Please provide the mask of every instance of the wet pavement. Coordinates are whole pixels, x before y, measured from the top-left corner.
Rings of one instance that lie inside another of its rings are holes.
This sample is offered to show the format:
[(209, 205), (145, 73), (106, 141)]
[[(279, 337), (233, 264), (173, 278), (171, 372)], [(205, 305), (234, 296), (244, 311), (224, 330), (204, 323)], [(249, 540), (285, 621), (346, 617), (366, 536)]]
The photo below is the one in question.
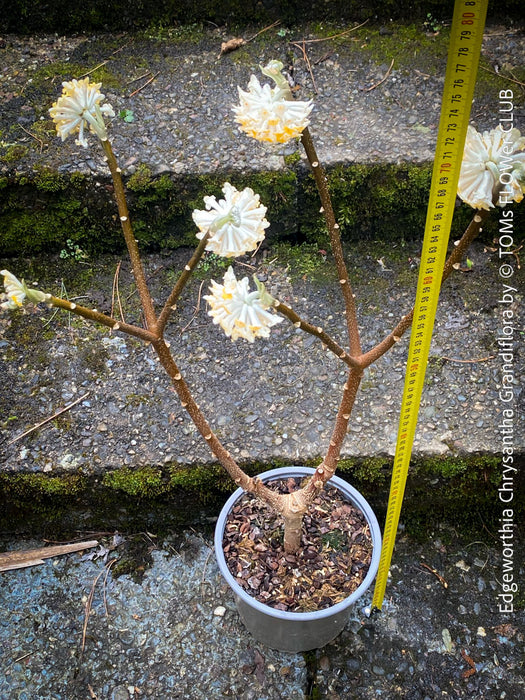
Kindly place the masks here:
[[(102, 538), (98, 549), (48, 560), (41, 566), (1, 573), (0, 662), (0, 697), (4, 700), (125, 700), (136, 698), (213, 700), (226, 697), (242, 700), (265, 700), (325, 698), (333, 700), (472, 698), (487, 700), (518, 700), (525, 697), (524, 665), (524, 610), (501, 614), (501, 564), (498, 550), (479, 541), (458, 540), (451, 528), (443, 527), (422, 546), (400, 535), (383, 610), (370, 618), (362, 611), (371, 601), (371, 591), (355, 607), (347, 627), (335, 641), (309, 654), (289, 654), (267, 649), (245, 631), (236, 612), (233, 598), (220, 576), (208, 539), (190, 531), (157, 545), (152, 534), (141, 535), (150, 550), (151, 562), (139, 582), (128, 575), (113, 576), (123, 555), (121, 538)], [(516, 559), (515, 575), (523, 580), (523, 564)], [(35, 547), (40, 542), (18, 542), (16, 548)]]

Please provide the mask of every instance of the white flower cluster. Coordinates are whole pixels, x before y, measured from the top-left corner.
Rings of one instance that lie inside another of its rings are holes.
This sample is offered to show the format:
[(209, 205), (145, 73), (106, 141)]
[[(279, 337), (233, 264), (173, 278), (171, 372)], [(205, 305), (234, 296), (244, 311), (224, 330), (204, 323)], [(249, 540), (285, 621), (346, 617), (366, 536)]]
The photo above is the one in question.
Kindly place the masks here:
[(213, 322), (221, 326), (228, 337), (234, 340), (242, 337), (253, 343), (256, 337), (269, 337), (269, 328), (282, 321), (282, 317), (277, 316), (267, 310), (271, 304), (271, 298), (265, 291), (263, 286), (259, 283), (257, 291), (250, 291), (248, 278), (246, 277), (239, 281), (236, 278), (233, 269), (229, 267), (224, 277), (223, 284), (219, 284), (212, 280), (211, 294), (204, 297), (210, 305), (209, 315), (213, 318)]
[(79, 135), (76, 143), (85, 147), (89, 146), (83, 131), (86, 123), (92, 133), (96, 133), (101, 140), (107, 140), (107, 134), (103, 115), (113, 117), (115, 114), (110, 104), (100, 105), (105, 96), (99, 90), (102, 84), (98, 83), (90, 84), (89, 78), (79, 80), (74, 79), (69, 82), (64, 82), (62, 95), (53, 105), (49, 112), (56, 126), (57, 131), (63, 142), (68, 135), (77, 131)]
[(222, 188), (225, 198), (218, 201), (215, 196), (204, 196), (206, 210), (194, 210), (192, 217), (201, 232), (196, 237), (202, 239), (208, 232), (210, 236), (205, 249), (224, 257), (237, 257), (256, 249), (265, 236), (264, 230), (269, 226), (269, 222), (264, 218), (267, 208), (260, 203), (260, 197), (249, 188), (239, 191), (229, 183), (225, 183)]
[(496, 129), (479, 133), (472, 126), (468, 127), (458, 188), (458, 194), (462, 200), (474, 208), (488, 210), (494, 206), (493, 198), (499, 185), (502, 189), (503, 194), (498, 199), (498, 203), (521, 202), (525, 186), (525, 137), (521, 137), (519, 130), (514, 128), (507, 132), (498, 125)]
[(313, 101), (301, 101), (291, 98), (290, 89), (280, 71), (282, 64), (274, 60), (263, 70), (264, 74), (270, 76), (277, 83), (273, 89), (267, 83), (262, 87), (256, 76), (252, 75), (248, 85), (248, 92), (238, 88), (240, 104), (233, 107), (237, 122), (241, 125), (239, 129), (257, 140), (273, 143), (286, 143), (294, 138), (300, 137), (302, 132), (309, 124), (308, 117), (313, 107)]
[(24, 281), (20, 281), (10, 272), (3, 269), (0, 273), (4, 278), (3, 282), (6, 293), (1, 296), (8, 299), (0, 304), (0, 308), (7, 310), (11, 310), (21, 308), (26, 301), (37, 303), (46, 300), (49, 296), (39, 290), (29, 289)]

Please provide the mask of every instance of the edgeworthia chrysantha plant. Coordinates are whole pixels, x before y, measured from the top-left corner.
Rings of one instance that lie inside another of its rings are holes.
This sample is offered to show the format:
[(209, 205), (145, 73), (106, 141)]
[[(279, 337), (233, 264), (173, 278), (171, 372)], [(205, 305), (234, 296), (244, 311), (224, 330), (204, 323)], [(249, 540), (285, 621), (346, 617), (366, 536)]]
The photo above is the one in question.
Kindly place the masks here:
[[(27, 303), (43, 302), (150, 343), (171, 380), (181, 402), (213, 454), (238, 486), (254, 494), (280, 513), (283, 519), (285, 549), (294, 553), (300, 546), (303, 517), (315, 497), (335, 472), (356, 396), (364, 370), (397, 343), (412, 324), (412, 310), (401, 316), (395, 327), (372, 348), (362, 350), (354, 295), (344, 258), (339, 225), (334, 214), (325, 173), (317, 155), (308, 127), (313, 102), (295, 100), (278, 61), (271, 61), (261, 72), (275, 83), (262, 85), (254, 75), (250, 78), (247, 92), (239, 88), (239, 103), (233, 110), (241, 132), (262, 142), (285, 144), (292, 139), (300, 139), (317, 185), (331, 244), (332, 255), (345, 307), (346, 339), (336, 340), (323, 329), (302, 318), (296, 311), (276, 299), (256, 277), (252, 288), (247, 277), (238, 280), (231, 266), (220, 283), (213, 281), (206, 299), (212, 319), (232, 341), (271, 342), (272, 328), (286, 318), (296, 327), (316, 337), (347, 366), (347, 377), (341, 388), (340, 402), (331, 437), (322, 461), (304, 487), (292, 493), (282, 495), (266, 487), (259, 478), (247, 476), (215, 434), (196, 401), (177, 364), (174, 354), (164, 336), (166, 325), (189, 278), (205, 250), (227, 258), (234, 258), (257, 249), (263, 239), (268, 225), (265, 206), (250, 188), (239, 191), (227, 182), (223, 187), (223, 200), (212, 196), (204, 197), (205, 209), (193, 211), (198, 246), (160, 309), (154, 307), (129, 216), (121, 174), (108, 137), (105, 119), (114, 115), (112, 107), (104, 102), (99, 84), (90, 84), (88, 79), (63, 83), (63, 94), (49, 111), (63, 140), (74, 133), (82, 146), (88, 147), (88, 133), (94, 134), (100, 140), (112, 177), (122, 230), (129, 253), (144, 318), (143, 326), (125, 323), (110, 316), (28, 287), (8, 271), (3, 271), (5, 290), (4, 310), (16, 309)], [(523, 189), (524, 140), (515, 128), (509, 137), (497, 131), (480, 135), (471, 127), (467, 140), (459, 193), (477, 212), (447, 261), (442, 279), (447, 278), (463, 257), (501, 191), (501, 172), (509, 172), (507, 190), (515, 201), (521, 201)]]

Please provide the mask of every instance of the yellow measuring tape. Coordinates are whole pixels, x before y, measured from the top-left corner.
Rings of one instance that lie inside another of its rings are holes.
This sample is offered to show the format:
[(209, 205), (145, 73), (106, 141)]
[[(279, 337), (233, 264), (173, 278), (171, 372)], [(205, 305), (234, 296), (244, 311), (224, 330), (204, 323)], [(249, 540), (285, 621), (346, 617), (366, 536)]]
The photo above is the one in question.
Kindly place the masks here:
[(371, 610), (381, 610), (384, 598), (410, 461), (429, 352), (455, 202), (457, 188), (480, 54), (488, 0), (455, 1), (441, 112), (422, 251), (401, 411), (382, 549)]

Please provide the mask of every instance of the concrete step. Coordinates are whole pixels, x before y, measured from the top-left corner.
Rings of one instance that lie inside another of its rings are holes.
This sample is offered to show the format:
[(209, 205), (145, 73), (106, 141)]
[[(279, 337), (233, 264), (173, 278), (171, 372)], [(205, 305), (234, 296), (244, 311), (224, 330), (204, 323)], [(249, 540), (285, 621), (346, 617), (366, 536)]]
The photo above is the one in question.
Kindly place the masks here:
[[(191, 29), (136, 35), (5, 37), (2, 50), (3, 72), (1, 80), (4, 102), (0, 118), (0, 254), (13, 255), (63, 250), (69, 238), (89, 252), (116, 251), (121, 246), (109, 177), (100, 146), (93, 136), (87, 149), (77, 146), (72, 138), (61, 144), (46, 111), (61, 93), (61, 81), (85, 75), (103, 84), (103, 91), (117, 114), (110, 125), (110, 136), (130, 189), (130, 202), (137, 236), (148, 249), (171, 248), (195, 240), (191, 209), (201, 207), (204, 194), (217, 194), (224, 180), (256, 189), (269, 208), (269, 238), (285, 237), (321, 242), (324, 237), (317, 196), (301, 151), (295, 143), (279, 149), (264, 147), (238, 132), (232, 113), (239, 85), (246, 88), (250, 75), (270, 59), (281, 59), (297, 84), (297, 97), (316, 101), (310, 124), (321, 160), (330, 171), (335, 206), (344, 238), (394, 239), (420, 237), (423, 225), (448, 47), (448, 27), (429, 33), (423, 25), (389, 24), (385, 26), (369, 24), (359, 27), (352, 23), (337, 27), (317, 25), (270, 29), (235, 51), (219, 56), (222, 42), (233, 37), (222, 29)], [(518, 126), (524, 115), (523, 96), (518, 86), (525, 43), (522, 30), (491, 24), (487, 27), (471, 120), (481, 130), (498, 125), (499, 89), (514, 89), (514, 116)], [(514, 227), (517, 234), (525, 231), (524, 215), (518, 210)]]

